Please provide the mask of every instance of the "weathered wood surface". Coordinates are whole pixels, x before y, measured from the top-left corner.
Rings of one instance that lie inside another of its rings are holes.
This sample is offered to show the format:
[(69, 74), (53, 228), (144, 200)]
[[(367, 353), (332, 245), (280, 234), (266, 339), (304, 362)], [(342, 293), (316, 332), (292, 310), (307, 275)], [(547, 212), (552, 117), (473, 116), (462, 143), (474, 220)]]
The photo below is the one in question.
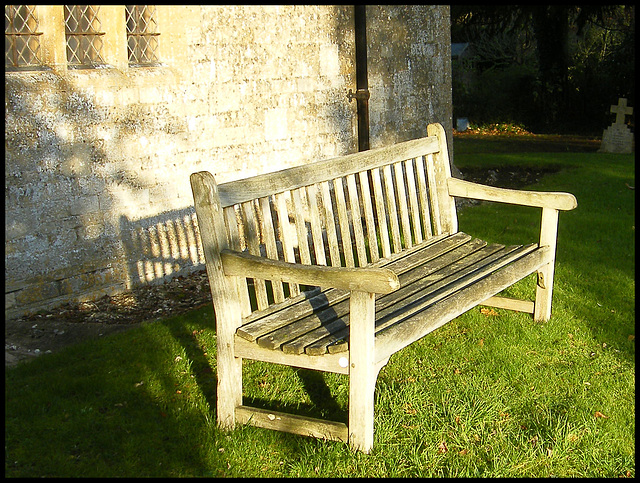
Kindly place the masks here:
[(244, 179), (220, 184), (218, 188), (221, 202), (223, 207), (239, 204), (252, 200), (337, 178), (370, 170), (386, 165), (395, 163), (437, 152), (439, 148), (438, 138), (432, 137), (426, 137), (390, 146), (330, 159)]
[(236, 415), (237, 421), (241, 424), (247, 424), (268, 429), (283, 431), (301, 435), (314, 437), (322, 439), (347, 442), (348, 440), (348, 428), (346, 424), (338, 422), (322, 420), (314, 418), (300, 416), (257, 408), (244, 406), (240, 406), (236, 408)]
[[(373, 445), (373, 418), (375, 379), (391, 355), (480, 303), (532, 313), (535, 320), (547, 320), (550, 316), (559, 210), (572, 210), (577, 204), (572, 194), (510, 190), (480, 185), (452, 178), (443, 126), (431, 123), (427, 129), (429, 137), (217, 185), (210, 172), (195, 173), (190, 177), (217, 321), (218, 425), (230, 429), (237, 422), (304, 435), (349, 442), (352, 447), (368, 453)], [(349, 425), (242, 406), (242, 358), (349, 375)], [(511, 246), (490, 244), (458, 231), (455, 197), (464, 197), (543, 208), (539, 243)], [(537, 273), (536, 302), (509, 299), (496, 294), (531, 273)]]
[(253, 278), (280, 281), (294, 281), (295, 283), (315, 286), (341, 288), (347, 290), (364, 290), (376, 293), (387, 293), (399, 288), (399, 282), (396, 275), (388, 269), (367, 267), (352, 268), (342, 267), (331, 267), (290, 263), (245, 253), (227, 250), (221, 252), (225, 274), (239, 276), (249, 276)]
[(571, 210), (577, 207), (577, 202), (574, 196), (568, 193), (548, 192), (539, 192), (509, 189), (493, 187), (470, 182), (454, 178), (448, 178), (447, 183), (451, 195), (461, 197), (470, 198), (481, 200), (499, 202), (522, 205), (533, 207), (552, 208), (559, 210)]
[[(502, 269), (515, 261), (530, 255), (537, 249), (537, 245), (504, 247), (500, 245), (491, 245), (460, 232), (454, 235), (443, 237), (434, 242), (428, 242), (390, 260), (381, 259), (380, 265), (397, 276), (399, 288), (375, 298), (375, 330), (378, 332), (406, 320), (445, 298), (451, 296)], [(289, 354), (319, 355), (347, 351), (350, 336), (351, 301), (348, 290), (328, 289), (299, 300), (297, 304), (288, 304), (280, 310), (275, 309), (261, 318), (249, 317), (237, 331), (238, 336), (257, 343), (261, 347), (279, 350)], [(355, 276), (360, 271), (364, 272), (378, 268), (355, 268), (348, 274)], [(478, 304), (486, 300), (489, 296), (480, 295), (474, 303)], [(513, 277), (522, 278), (524, 273), (514, 273)], [(368, 276), (363, 272), (363, 280)]]

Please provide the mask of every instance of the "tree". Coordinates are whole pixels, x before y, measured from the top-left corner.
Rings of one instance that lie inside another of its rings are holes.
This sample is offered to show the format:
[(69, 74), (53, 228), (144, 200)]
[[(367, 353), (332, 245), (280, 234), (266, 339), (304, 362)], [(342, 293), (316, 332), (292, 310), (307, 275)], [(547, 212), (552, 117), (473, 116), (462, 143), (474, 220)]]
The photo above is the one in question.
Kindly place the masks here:
[[(635, 98), (634, 75), (635, 47), (635, 7), (616, 5), (541, 5), (471, 6), (453, 5), (451, 11), (453, 42), (470, 42), (480, 47), (477, 65), (481, 72), (493, 68), (506, 68), (499, 65), (510, 59), (491, 57), (482, 46), (492, 45), (490, 41), (508, 36), (518, 46), (512, 46), (512, 51), (533, 52), (531, 56), (521, 55), (528, 63), (529, 71), (535, 71), (535, 83), (522, 82), (522, 76), (512, 76), (516, 82), (528, 86), (534, 85), (534, 89), (522, 92), (522, 96), (531, 96), (526, 104), (536, 108), (538, 129), (553, 129), (585, 121), (585, 108), (590, 101), (600, 113), (608, 111), (608, 105), (620, 96), (626, 96), (632, 105)], [(594, 91), (592, 81), (601, 82), (598, 96), (589, 100), (585, 93)], [(601, 116), (596, 116), (593, 125), (583, 127), (593, 129), (601, 123)], [(517, 58), (513, 57), (510, 65), (518, 64)], [(575, 110), (576, 104), (583, 109)], [(603, 54), (598, 59), (597, 51)]]

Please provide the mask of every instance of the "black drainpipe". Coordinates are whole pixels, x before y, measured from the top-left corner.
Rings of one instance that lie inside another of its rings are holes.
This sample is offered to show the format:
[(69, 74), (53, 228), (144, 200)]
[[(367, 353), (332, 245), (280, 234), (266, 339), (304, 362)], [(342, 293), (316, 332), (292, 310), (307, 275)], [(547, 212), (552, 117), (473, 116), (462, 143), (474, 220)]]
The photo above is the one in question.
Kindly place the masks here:
[(367, 57), (366, 22), (366, 5), (354, 5), (355, 32), (355, 49), (356, 71), (356, 87), (357, 89), (355, 95), (350, 88), (347, 96), (350, 101), (355, 98), (357, 103), (358, 133), (358, 151), (364, 151), (369, 149), (369, 117), (368, 102), (370, 95), (368, 88)]

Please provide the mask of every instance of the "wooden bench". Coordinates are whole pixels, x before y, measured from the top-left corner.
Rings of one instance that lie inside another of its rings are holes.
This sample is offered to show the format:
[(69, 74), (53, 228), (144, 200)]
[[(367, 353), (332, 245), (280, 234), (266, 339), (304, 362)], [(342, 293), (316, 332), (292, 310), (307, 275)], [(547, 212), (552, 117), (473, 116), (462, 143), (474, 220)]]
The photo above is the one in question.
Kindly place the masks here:
[[(351, 447), (368, 453), (373, 446), (374, 390), (377, 375), (391, 355), (480, 303), (532, 313), (536, 321), (550, 318), (558, 215), (558, 210), (570, 210), (578, 206), (572, 194), (511, 190), (479, 185), (451, 177), (444, 130), (440, 124), (431, 124), (424, 138), (217, 185), (213, 176), (204, 170), (190, 176), (216, 318), (217, 350), (217, 419), (220, 427), (230, 429), (239, 423), (350, 443)], [(243, 358), (349, 375), (349, 424), (308, 418), (242, 405), (242, 362)], [(542, 208), (540, 239), (518, 246), (493, 245), (458, 231), (455, 196)], [(537, 271), (536, 302), (496, 297), (503, 289)]]

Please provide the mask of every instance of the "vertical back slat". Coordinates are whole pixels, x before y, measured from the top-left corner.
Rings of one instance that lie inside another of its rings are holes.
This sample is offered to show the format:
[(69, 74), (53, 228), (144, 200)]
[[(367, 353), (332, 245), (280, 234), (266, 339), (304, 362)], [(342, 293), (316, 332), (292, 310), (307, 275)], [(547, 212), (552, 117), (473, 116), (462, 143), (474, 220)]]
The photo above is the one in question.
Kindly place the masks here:
[(310, 220), (313, 243), (315, 258), (315, 263), (319, 265), (327, 265), (322, 231), (322, 222), (318, 206), (318, 193), (317, 184), (307, 186), (307, 196), (309, 207)]
[(433, 234), (431, 223), (431, 219), (428, 195), (428, 187), (426, 179), (425, 168), (423, 157), (421, 156), (415, 159), (418, 189), (421, 208), (422, 227), (425, 238), (430, 238)]
[(367, 235), (369, 246), (370, 261), (375, 263), (379, 258), (379, 251), (377, 237), (377, 233), (371, 196), (371, 190), (369, 182), (367, 170), (359, 173), (362, 201)]
[(393, 178), (391, 165), (386, 165), (383, 169), (385, 188), (385, 195), (390, 225), (391, 225), (391, 235), (393, 243), (393, 252), (396, 253), (400, 252), (401, 248), (401, 241), (398, 217), (397, 212), (397, 208)]
[(324, 182), (320, 184), (320, 189), (322, 197), (322, 205), (324, 209), (324, 214), (327, 238), (327, 241), (329, 248), (331, 262), (331, 266), (340, 266), (341, 264), (339, 245), (336, 229), (335, 220), (335, 216), (333, 208), (333, 203), (330, 190), (329, 182)]
[[(289, 215), (286, 203), (286, 193), (279, 193), (274, 196), (276, 211), (280, 233), (280, 239), (282, 243), (285, 262), (295, 263), (294, 241), (294, 235), (289, 220)], [(300, 292), (298, 284), (289, 283), (290, 296), (298, 295)]]
[(422, 233), (420, 217), (420, 211), (416, 186), (416, 182), (414, 168), (414, 163), (413, 159), (410, 159), (405, 162), (405, 168), (407, 179), (408, 198), (409, 202), (411, 221), (413, 229), (415, 242), (417, 244), (423, 241), (424, 238)]
[[(273, 223), (273, 218), (271, 212), (271, 205), (268, 197), (264, 197), (259, 200), (260, 209), (261, 213), (262, 229), (267, 257), (274, 259), (279, 259), (275, 231)], [(271, 281), (274, 300), (276, 303), (284, 301), (284, 291), (282, 281)]]
[(342, 252), (345, 258), (345, 265), (348, 267), (354, 267), (355, 265), (352, 248), (353, 246), (351, 238), (346, 202), (344, 193), (343, 182), (343, 178), (338, 178), (334, 180), (334, 187), (336, 198), (340, 231), (342, 246)]
[(400, 222), (402, 230), (402, 234), (404, 239), (404, 248), (410, 247), (413, 245), (412, 241), (408, 207), (407, 205), (408, 201), (405, 188), (405, 175), (404, 177), (402, 162), (397, 162), (394, 167), (396, 178), (396, 185), (399, 213), (400, 211)]
[(355, 175), (351, 174), (346, 177), (349, 199), (351, 215), (351, 220), (353, 228), (358, 261), (359, 266), (367, 266), (367, 258), (364, 234), (362, 225), (361, 210)]
[(433, 157), (431, 154), (427, 156), (426, 165), (428, 189), (429, 193), (431, 217), (432, 221), (434, 234), (439, 235), (443, 232), (442, 227), (438, 199), (436, 195), (437, 190)]
[[(260, 228), (256, 216), (254, 201), (243, 202), (241, 206), (244, 222), (244, 232), (247, 245), (249, 252), (254, 255), (261, 256), (260, 245)], [(258, 309), (261, 310), (268, 307), (269, 303), (267, 295), (265, 280), (259, 279), (253, 279), (256, 294), (256, 298)]]
[(377, 220), (379, 228), (378, 232), (379, 234), (383, 257), (387, 257), (391, 255), (390, 234), (387, 222), (387, 216), (381, 177), (380, 173), (380, 169), (374, 169), (371, 171), (372, 177), (372, 181), (374, 190), (374, 194), (376, 209)]
[(308, 265), (311, 265), (311, 258), (309, 248), (308, 234), (304, 217), (305, 212), (306, 212), (303, 201), (302, 196), (306, 197), (304, 188), (299, 188), (291, 191), (293, 202), (294, 212), (294, 216), (298, 241), (298, 246), (301, 263)]

